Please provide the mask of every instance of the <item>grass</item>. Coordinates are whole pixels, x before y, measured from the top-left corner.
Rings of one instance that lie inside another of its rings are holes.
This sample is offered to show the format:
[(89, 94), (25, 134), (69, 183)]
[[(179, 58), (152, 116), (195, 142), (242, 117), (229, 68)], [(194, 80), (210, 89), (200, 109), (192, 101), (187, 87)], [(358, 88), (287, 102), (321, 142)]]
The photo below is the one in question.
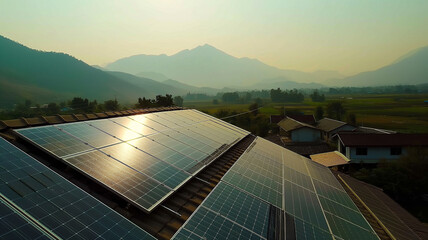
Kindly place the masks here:
[[(383, 128), (403, 132), (428, 133), (428, 104), (423, 102), (428, 99), (428, 94), (379, 94), (353, 95), (349, 95), (343, 95), (327, 96), (326, 102), (321, 103), (313, 102), (307, 97), (303, 103), (290, 103), (284, 104), (268, 102), (268, 99), (259, 112), (266, 115), (280, 114), (284, 108), (288, 111), (298, 111), (307, 114), (314, 114), (316, 106), (323, 106), (324, 110), (328, 101), (337, 100), (342, 101), (348, 113), (352, 113), (356, 114), (358, 124), (370, 127)], [(211, 101), (194, 101), (190, 102), (185, 102), (185, 106), (209, 112), (211, 114), (216, 112), (221, 109), (227, 109), (239, 112), (247, 111), (249, 104), (226, 104), (221, 102), (217, 105), (213, 105)]]

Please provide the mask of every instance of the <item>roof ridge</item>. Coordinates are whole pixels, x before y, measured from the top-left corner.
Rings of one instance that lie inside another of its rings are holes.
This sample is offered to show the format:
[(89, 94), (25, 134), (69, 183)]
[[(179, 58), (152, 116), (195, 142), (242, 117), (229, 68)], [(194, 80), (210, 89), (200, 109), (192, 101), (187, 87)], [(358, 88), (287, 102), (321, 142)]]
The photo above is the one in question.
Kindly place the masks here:
[(23, 128), (37, 126), (42, 126), (56, 124), (61, 124), (71, 122), (78, 122), (87, 120), (89, 119), (80, 118), (75, 115), (81, 114), (87, 117), (86, 115), (89, 114), (93, 115), (94, 119), (111, 118), (113, 117), (126, 116), (147, 113), (154, 112), (158, 112), (176, 110), (184, 109), (186, 108), (173, 106), (171, 107), (143, 108), (139, 109), (135, 109), (116, 111), (97, 112), (85, 113), (80, 113), (60, 114), (44, 116), (36, 116), (28, 118), (20, 117), (22, 118), (4, 120), (0, 120), (0, 131), (11, 129)]

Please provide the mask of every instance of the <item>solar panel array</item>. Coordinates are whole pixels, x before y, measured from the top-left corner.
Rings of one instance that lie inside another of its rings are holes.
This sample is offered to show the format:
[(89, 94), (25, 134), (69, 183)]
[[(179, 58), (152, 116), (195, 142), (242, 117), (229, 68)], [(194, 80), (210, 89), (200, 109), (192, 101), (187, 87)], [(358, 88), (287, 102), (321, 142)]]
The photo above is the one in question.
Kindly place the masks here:
[(0, 137), (0, 239), (119, 239), (123, 238), (130, 239), (155, 239), (155, 238), (71, 183), (6, 141)]
[(209, 164), (222, 153), (246, 136), (248, 132), (225, 122), (195, 110), (179, 110), (105, 119), (31, 128), (16, 130), (18, 134), (32, 143), (73, 167), (146, 212), (150, 212), (187, 181)]
[(234, 236), (231, 238), (245, 234), (247, 238), (262, 239), (275, 239), (268, 233), (293, 239), (378, 239), (376, 234), (329, 169), (310, 160), (261, 138), (257, 138), (226, 174), (221, 181), (177, 233), (174, 237), (180, 239), (187, 237), (195, 239), (216, 239)]

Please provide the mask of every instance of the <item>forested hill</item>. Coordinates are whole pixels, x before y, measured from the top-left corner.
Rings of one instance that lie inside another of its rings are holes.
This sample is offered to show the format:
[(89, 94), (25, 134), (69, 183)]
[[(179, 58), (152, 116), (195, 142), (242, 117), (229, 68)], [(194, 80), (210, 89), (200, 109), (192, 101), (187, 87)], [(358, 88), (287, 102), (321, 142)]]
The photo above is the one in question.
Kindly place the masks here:
[(0, 93), (2, 97), (0, 99), (0, 106), (11, 105), (23, 99), (30, 99), (37, 102), (51, 101), (52, 102), (62, 100), (74, 96), (78, 96), (101, 100), (116, 98), (122, 101), (134, 101), (142, 96), (153, 96), (151, 91), (132, 84), (117, 77), (95, 68), (69, 55), (63, 53), (49, 52), (45, 52), (31, 49), (18, 43), (4, 37), (0, 35)]

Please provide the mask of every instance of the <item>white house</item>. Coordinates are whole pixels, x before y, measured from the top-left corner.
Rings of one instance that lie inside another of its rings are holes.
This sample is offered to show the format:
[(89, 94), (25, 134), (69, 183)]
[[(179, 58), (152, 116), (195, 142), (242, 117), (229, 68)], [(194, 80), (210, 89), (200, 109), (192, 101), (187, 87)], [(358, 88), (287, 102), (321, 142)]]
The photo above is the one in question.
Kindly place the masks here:
[(338, 140), (338, 151), (345, 155), (345, 156), (351, 160), (351, 163), (378, 163), (381, 159), (390, 160), (396, 160), (406, 153), (408, 147), (428, 147), (428, 134), (403, 134), (399, 133), (395, 134), (384, 134), (364, 133), (354, 132), (356, 133), (346, 132), (341, 132), (336, 135)]

